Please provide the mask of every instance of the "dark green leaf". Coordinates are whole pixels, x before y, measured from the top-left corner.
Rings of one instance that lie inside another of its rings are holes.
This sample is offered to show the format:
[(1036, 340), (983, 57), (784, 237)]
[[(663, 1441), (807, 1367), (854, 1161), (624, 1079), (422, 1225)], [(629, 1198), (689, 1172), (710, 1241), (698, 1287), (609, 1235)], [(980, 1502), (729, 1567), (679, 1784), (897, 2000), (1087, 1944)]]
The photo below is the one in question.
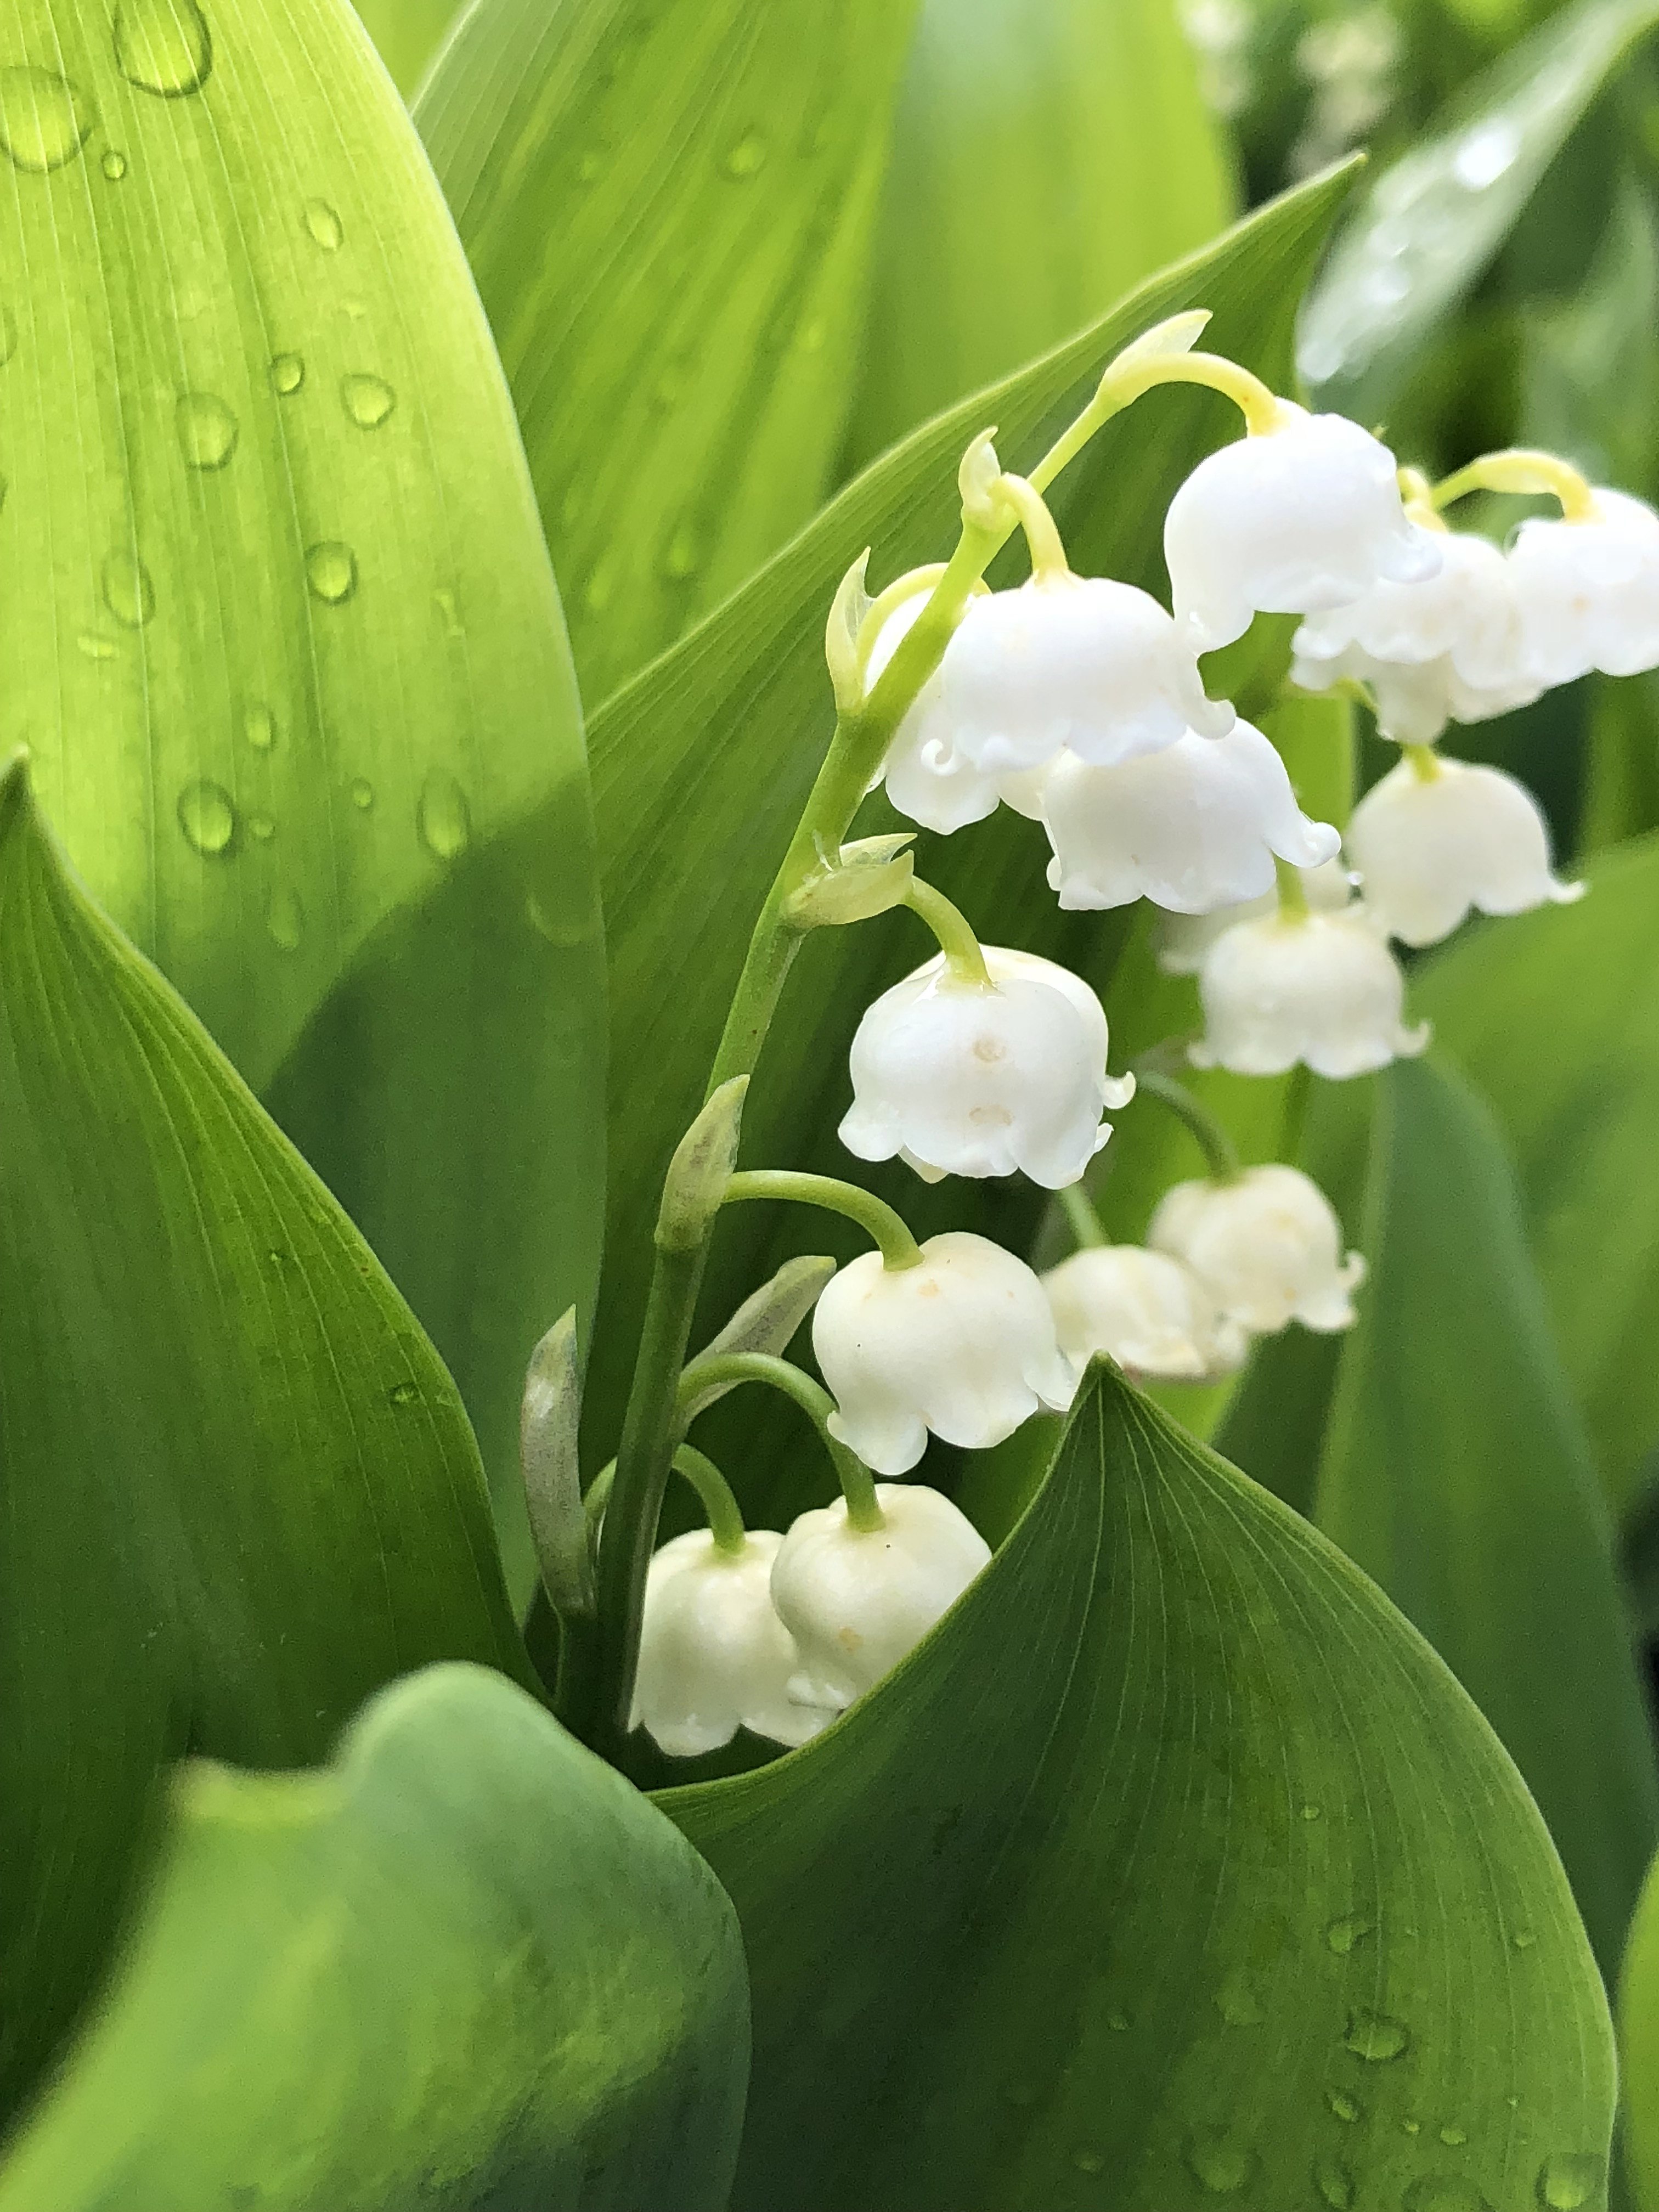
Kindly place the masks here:
[(915, 0), (484, 0), (467, 15), (422, 91), (416, 117), (465, 240), (512, 385), (550, 543), (565, 587), (585, 696), (596, 702), (738, 584), (813, 514), (830, 483), (847, 411), (849, 374), (863, 319), (866, 260), (885, 157), (888, 119)]
[(1513, 1176), (1491, 1115), (1465, 1085), (1441, 1066), (1408, 1060), (1389, 1068), (1380, 1086), (1362, 1245), (1371, 1264), (1332, 1402), (1314, 1512), (1319, 1526), (1374, 1577), (1431, 1641), (1505, 1742), (1547, 1820), (1605, 1971), (1612, 1978), (1659, 1827), (1659, 1778), (1606, 1514), (1585, 1437), (1563, 1376), (1526, 1247)]
[(1611, 2036), (1601, 1987), (1558, 1859), (1512, 1764), (1441, 1662), (1374, 1587), (1320, 1534), (1177, 1430), (1110, 1372), (1086, 1383), (1044, 1487), (981, 1579), (903, 1666), (823, 1738), (755, 1775), (671, 1793), (661, 1801), (712, 1863), (738, 1909), (754, 1984), (756, 2054), (735, 2212), (962, 2212), (1109, 2204), (1115, 2212), (1192, 2212), (1218, 2197), (1262, 2208), (1335, 2206), (1442, 2212), (1534, 2206), (1548, 2160), (1587, 2160), (1583, 2207), (1599, 2203), (1613, 2106)]
[(1633, 1923), (1621, 1977), (1620, 1996), (1620, 2038), (1623, 2090), (1622, 2113), (1624, 2146), (1637, 2212), (1655, 2212), (1659, 2206), (1659, 1871), (1650, 1871)]
[(0, 2172), (3, 2212), (183, 2212), (183, 2208), (258, 2207), (261, 2212), (534, 2212), (580, 2203), (585, 2212), (723, 2212), (740, 2128), (749, 2039), (744, 1960), (732, 1909), (705, 1866), (658, 1813), (521, 1693), (484, 1669), (447, 1665), (386, 1690), (354, 1725), (326, 1771), (275, 1777), (194, 1761), (179, 1773), (155, 1884), (104, 2005)]
[(67, 879), (15, 763), (0, 786), (0, 1448), (7, 1535), (0, 1565), (0, 1668), (9, 1716), (0, 1735), (1, 2093), (9, 2102), (59, 2036), (100, 1965), (156, 1766), (187, 1746), (240, 1761), (279, 1765), (315, 1759), (362, 1697), (389, 1678), (434, 1656), (476, 1657), (525, 1674), (495, 1553), (476, 1448), (454, 1388), (407, 1308), (333, 1200), (278, 1133), (174, 994)]

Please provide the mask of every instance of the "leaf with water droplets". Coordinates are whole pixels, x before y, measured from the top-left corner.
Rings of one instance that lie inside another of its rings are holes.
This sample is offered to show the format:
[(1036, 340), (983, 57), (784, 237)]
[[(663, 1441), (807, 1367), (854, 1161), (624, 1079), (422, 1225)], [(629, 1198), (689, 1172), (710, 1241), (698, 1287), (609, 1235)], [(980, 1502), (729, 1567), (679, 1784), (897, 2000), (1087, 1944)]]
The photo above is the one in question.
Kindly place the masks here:
[(362, 429), (377, 428), (387, 420), (395, 408), (396, 396), (391, 386), (380, 377), (368, 374), (354, 374), (343, 378), (341, 388), (343, 404), (351, 421)]
[(208, 858), (228, 854), (234, 843), (238, 823), (236, 807), (229, 792), (211, 779), (195, 779), (183, 787), (179, 796), (176, 811), (179, 827), (191, 848)]
[(236, 416), (222, 399), (211, 393), (191, 392), (180, 395), (175, 410), (179, 442), (185, 462), (194, 469), (215, 471), (226, 466), (235, 452), (240, 429)]
[(42, 174), (60, 168), (79, 155), (95, 124), (92, 106), (75, 84), (58, 72), (29, 64), (0, 69), (0, 146), (19, 170)]
[(305, 568), (307, 585), (313, 596), (329, 605), (340, 605), (353, 597), (357, 587), (358, 574), (356, 555), (350, 547), (338, 541), (325, 541), (307, 548), (305, 556)]
[(213, 67), (213, 45), (208, 21), (196, 0), (119, 0), (112, 23), (115, 61), (128, 82), (141, 89), (165, 98), (180, 98), (201, 90)]

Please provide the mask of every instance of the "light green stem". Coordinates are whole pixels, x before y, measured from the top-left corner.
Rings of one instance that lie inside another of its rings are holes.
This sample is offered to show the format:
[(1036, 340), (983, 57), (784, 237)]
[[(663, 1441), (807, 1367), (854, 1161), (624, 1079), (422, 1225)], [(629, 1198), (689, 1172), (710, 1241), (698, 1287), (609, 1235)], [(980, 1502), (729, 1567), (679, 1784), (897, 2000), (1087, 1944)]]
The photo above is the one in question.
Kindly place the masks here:
[(869, 1192), (836, 1178), (798, 1171), (753, 1170), (733, 1174), (726, 1186), (724, 1202), (768, 1200), (811, 1205), (849, 1218), (864, 1229), (880, 1249), (884, 1268), (897, 1272), (921, 1264), (924, 1255), (910, 1231), (896, 1211)]
[(1443, 774), (1442, 763), (1436, 747), (1431, 744), (1406, 744), (1401, 747), (1403, 757), (1409, 763), (1418, 780), (1426, 783), (1437, 780)]
[(984, 989), (995, 988), (976, 934), (959, 909), (934, 887), (913, 876), (904, 902), (927, 925), (944, 954), (951, 974), (961, 982)]
[(682, 1442), (673, 1452), (672, 1467), (693, 1487), (704, 1510), (714, 1543), (720, 1551), (737, 1557), (747, 1548), (747, 1532), (734, 1494), (722, 1473), (708, 1457), (690, 1443)]
[(1305, 919), (1309, 912), (1309, 903), (1298, 867), (1293, 863), (1275, 856), (1275, 870), (1279, 916), (1284, 919), (1297, 920)]
[(1484, 454), (1434, 486), (1431, 497), (1437, 511), (1477, 490), (1553, 496), (1559, 502), (1565, 520), (1577, 522), (1598, 519), (1592, 487), (1580, 472), (1559, 457), (1538, 449), (1510, 448)]
[(781, 1358), (757, 1352), (715, 1355), (691, 1362), (682, 1377), (676, 1404), (682, 1409), (707, 1390), (748, 1382), (763, 1383), (792, 1398), (812, 1421), (829, 1455), (847, 1505), (849, 1524), (865, 1532), (880, 1528), (885, 1522), (871, 1472), (850, 1449), (831, 1433), (828, 1422), (836, 1407), (827, 1391), (804, 1371)]
[(1212, 1181), (1223, 1183), (1235, 1180), (1242, 1171), (1238, 1153), (1225, 1127), (1188, 1088), (1158, 1071), (1137, 1070), (1137, 1095), (1154, 1097), (1179, 1117), (1202, 1150)]
[(1025, 478), (1005, 473), (995, 485), (995, 496), (1015, 514), (1026, 539), (1034, 580), (1049, 584), (1068, 579), (1072, 574), (1058, 527), (1040, 492)]
[(1056, 1195), (1076, 1245), (1080, 1249), (1103, 1248), (1109, 1242), (1097, 1211), (1083, 1185), (1081, 1182), (1059, 1190)]

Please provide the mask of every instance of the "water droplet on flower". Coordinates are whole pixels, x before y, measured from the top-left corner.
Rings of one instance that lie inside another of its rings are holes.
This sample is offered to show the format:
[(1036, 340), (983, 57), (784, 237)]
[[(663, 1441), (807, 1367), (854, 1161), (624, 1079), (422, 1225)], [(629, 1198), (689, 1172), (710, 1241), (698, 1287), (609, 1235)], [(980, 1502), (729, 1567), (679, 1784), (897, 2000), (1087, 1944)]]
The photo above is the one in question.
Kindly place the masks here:
[(154, 583), (142, 561), (131, 553), (112, 554), (104, 563), (101, 580), (104, 601), (112, 617), (130, 629), (142, 628), (155, 611)]
[(17, 168), (31, 173), (45, 173), (61, 167), (79, 154), (94, 127), (95, 118), (91, 107), (69, 81), (58, 73), (28, 64), (0, 70), (0, 145)]
[(1343, 2042), (1346, 2048), (1370, 2063), (1390, 2061), (1403, 2053), (1409, 2041), (1409, 2033), (1405, 2024), (1388, 2014), (1363, 2007), (1351, 2013)]
[(768, 151), (767, 140), (758, 131), (750, 131), (739, 138), (727, 153), (723, 164), (725, 174), (734, 179), (746, 179), (757, 173), (765, 163)]
[(253, 812), (247, 818), (247, 826), (250, 836), (259, 842), (268, 842), (275, 836), (276, 823), (270, 815), (263, 812)]
[(664, 553), (661, 567), (663, 575), (671, 580), (684, 580), (695, 576), (702, 564), (702, 554), (699, 537), (693, 526), (683, 524), (675, 532)]
[(349, 794), (352, 804), (359, 811), (367, 812), (374, 808), (375, 795), (372, 784), (365, 778), (359, 777), (354, 780), (349, 787)]
[(1313, 2174), (1315, 2186), (1323, 2203), (1333, 2212), (1351, 2212), (1354, 2197), (1354, 2182), (1351, 2172), (1340, 2160), (1329, 2156), (1319, 2158), (1315, 2166)]
[(1258, 2163), (1255, 2151), (1236, 2142), (1230, 2130), (1220, 2126), (1194, 2129), (1186, 2140), (1185, 2156), (1190, 2171), (1202, 2187), (1214, 2194), (1232, 2194), (1244, 2188), (1251, 2180)]
[(1466, 2145), (1468, 2140), (1468, 2132), (1455, 2125), (1442, 2126), (1438, 2132), (1441, 2142), (1449, 2147), (1461, 2147)]
[(343, 228), (339, 216), (329, 204), (320, 199), (313, 199), (306, 202), (303, 212), (306, 228), (313, 240), (325, 252), (333, 252), (338, 251), (343, 240)]
[(387, 1394), (389, 1401), (395, 1407), (402, 1407), (415, 1402), (420, 1395), (417, 1385), (413, 1381), (404, 1380), (391, 1386)]
[(1345, 2123), (1352, 2123), (1359, 2118), (1362, 2108), (1354, 2099), (1343, 2091), (1334, 2090), (1328, 2093), (1326, 2101), (1334, 2116)]
[(177, 401), (176, 421), (181, 452), (187, 465), (200, 471), (216, 471), (225, 466), (235, 450), (240, 430), (236, 418), (224, 401), (210, 393), (185, 392)]
[(243, 733), (247, 744), (256, 750), (263, 752), (270, 750), (275, 744), (277, 732), (276, 719), (271, 710), (263, 703), (254, 702), (246, 707), (243, 717)]
[(1601, 2160), (1590, 2154), (1570, 2154), (1554, 2155), (1545, 2160), (1538, 2176), (1537, 2192), (1540, 2203), (1552, 2212), (1579, 2212), (1600, 2190), (1604, 2174)]
[(125, 155), (118, 149), (110, 149), (101, 157), (100, 167), (103, 175), (111, 181), (118, 181), (126, 174), (128, 165)]
[(302, 939), (304, 927), (303, 908), (298, 896), (293, 890), (284, 887), (273, 891), (267, 911), (267, 928), (273, 941), (281, 951), (290, 951), (297, 950)]
[(1430, 2175), (1419, 2178), (1409, 2186), (1403, 2196), (1403, 2212), (1492, 2212), (1492, 2208), (1475, 2185), (1461, 2176)]
[(302, 386), (305, 376), (305, 365), (302, 356), (296, 353), (283, 352), (273, 356), (270, 364), (270, 376), (274, 389), (280, 396), (290, 396)]
[(1326, 1941), (1328, 1948), (1334, 1954), (1345, 1956), (1351, 1953), (1358, 1943), (1373, 1932), (1373, 1923), (1358, 1915), (1347, 1915), (1332, 1921), (1326, 1929)]
[(445, 861), (457, 857), (467, 846), (471, 833), (470, 808), (465, 793), (453, 776), (435, 769), (426, 777), (417, 801), (416, 823), (421, 840), (434, 856)]
[(339, 605), (351, 599), (357, 586), (357, 568), (355, 556), (348, 546), (338, 541), (324, 541), (307, 549), (305, 558), (307, 581), (313, 596), (331, 605)]
[(176, 811), (182, 832), (191, 847), (204, 856), (216, 857), (226, 854), (232, 846), (237, 826), (236, 812), (231, 797), (218, 783), (202, 778), (185, 786), (179, 796)]
[(392, 386), (379, 377), (365, 373), (343, 376), (341, 386), (342, 399), (350, 420), (359, 427), (367, 429), (377, 428), (387, 420), (395, 407), (396, 397)]
[(118, 648), (113, 641), (98, 633), (91, 631), (82, 631), (76, 636), (77, 649), (89, 659), (105, 661), (116, 659)]
[(212, 43), (207, 22), (195, 0), (121, 0), (114, 18), (113, 35), (116, 60), (123, 76), (136, 87), (162, 97), (177, 98), (198, 92), (212, 69)]

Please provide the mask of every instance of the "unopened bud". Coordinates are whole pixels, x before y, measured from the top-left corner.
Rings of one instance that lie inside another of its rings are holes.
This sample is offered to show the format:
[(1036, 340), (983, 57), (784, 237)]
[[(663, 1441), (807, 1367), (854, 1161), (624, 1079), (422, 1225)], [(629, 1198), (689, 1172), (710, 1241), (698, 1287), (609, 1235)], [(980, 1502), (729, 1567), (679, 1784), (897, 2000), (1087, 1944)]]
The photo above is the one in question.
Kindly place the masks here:
[(735, 1077), (715, 1091), (677, 1146), (666, 1174), (655, 1234), (657, 1248), (665, 1252), (694, 1252), (702, 1244), (717, 1214), (736, 1163), (748, 1076)]

